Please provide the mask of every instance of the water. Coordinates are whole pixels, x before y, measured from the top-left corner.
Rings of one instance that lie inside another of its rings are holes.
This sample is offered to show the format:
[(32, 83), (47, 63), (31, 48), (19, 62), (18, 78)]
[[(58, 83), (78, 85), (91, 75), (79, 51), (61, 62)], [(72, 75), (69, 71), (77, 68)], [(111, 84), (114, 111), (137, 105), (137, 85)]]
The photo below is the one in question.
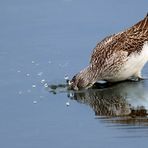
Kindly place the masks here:
[[(74, 93), (66, 90), (64, 77), (67, 75), (71, 78), (74, 74), (87, 65), (92, 50), (98, 41), (108, 35), (122, 30), (132, 25), (141, 19), (146, 15), (147, 11), (148, 2), (143, 0), (130, 1), (126, 0), (121, 2), (116, 0), (110, 1), (102, 0), (98, 1), (70, 0), (56, 0), (52, 1), (42, 0), (44, 1), (34, 0), (7, 0), (1, 1), (0, 8), (0, 60), (1, 64), (0, 77), (0, 88), (1, 92), (0, 103), (0, 147), (5, 148), (13, 147), (17, 148), (48, 147), (56, 148), (57, 147), (65, 148), (70, 147), (83, 147), (87, 148), (94, 147), (112, 147), (146, 147), (148, 135), (148, 121), (147, 117), (148, 101), (148, 95), (147, 91), (148, 85), (148, 79), (137, 83), (129, 82), (122, 83), (111, 87), (97, 90), (92, 90)], [(143, 73), (145, 77), (148, 77), (148, 66), (145, 66)], [(50, 89), (52, 84), (59, 87)]]

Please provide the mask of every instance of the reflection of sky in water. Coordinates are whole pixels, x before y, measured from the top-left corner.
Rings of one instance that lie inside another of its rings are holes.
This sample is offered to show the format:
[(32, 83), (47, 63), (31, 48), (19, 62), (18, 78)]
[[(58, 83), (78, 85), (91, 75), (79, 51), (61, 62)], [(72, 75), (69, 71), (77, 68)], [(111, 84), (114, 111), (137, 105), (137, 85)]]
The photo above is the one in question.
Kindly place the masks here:
[[(0, 147), (22, 147), (74, 147), (115, 147), (114, 145), (122, 147), (139, 147), (139, 135), (143, 146), (146, 146), (147, 128), (142, 129), (142, 124), (137, 130), (131, 127), (127, 130), (117, 130), (107, 127), (112, 125), (108, 122), (103, 123), (101, 119), (97, 120), (93, 118), (94, 113), (90, 107), (78, 103), (68, 98), (64, 88), (59, 88), (55, 91), (58, 91), (57, 95), (47, 92), (47, 84), (61, 84), (65, 83), (64, 77), (66, 73), (70, 77), (82, 68), (86, 66), (91, 52), (97, 42), (107, 35), (117, 32), (130, 26), (145, 16), (147, 12), (148, 1), (142, 0), (130, 1), (126, 0), (121, 2), (116, 0), (111, 1), (103, 0), (86, 1), (82, 0), (59, 0), (49, 1), (45, 0), (41, 1), (37, 0), (12, 0), (1, 1), (0, 8), (0, 61), (1, 65), (0, 74), (0, 88), (1, 92), (0, 101), (0, 115), (1, 119), (0, 126)], [(122, 85), (118, 90), (114, 88), (115, 93), (125, 97), (127, 102), (135, 107), (141, 105), (148, 109), (147, 95), (148, 81), (147, 80), (134, 85)], [(121, 136), (130, 137), (129, 139), (115, 138)], [(143, 75), (148, 76), (146, 66)], [(119, 124), (115, 122), (116, 129)]]

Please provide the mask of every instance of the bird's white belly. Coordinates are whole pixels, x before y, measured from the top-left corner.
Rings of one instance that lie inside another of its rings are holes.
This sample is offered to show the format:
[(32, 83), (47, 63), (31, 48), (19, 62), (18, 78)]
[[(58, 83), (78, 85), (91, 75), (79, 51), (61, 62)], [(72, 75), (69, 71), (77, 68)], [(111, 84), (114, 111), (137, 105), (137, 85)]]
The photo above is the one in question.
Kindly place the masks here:
[(141, 72), (142, 69), (148, 60), (148, 42), (145, 42), (142, 49), (141, 53), (134, 53), (129, 56), (126, 61), (123, 65), (120, 71), (119, 72), (111, 81), (120, 81), (125, 80), (133, 76), (137, 77), (140, 76)]

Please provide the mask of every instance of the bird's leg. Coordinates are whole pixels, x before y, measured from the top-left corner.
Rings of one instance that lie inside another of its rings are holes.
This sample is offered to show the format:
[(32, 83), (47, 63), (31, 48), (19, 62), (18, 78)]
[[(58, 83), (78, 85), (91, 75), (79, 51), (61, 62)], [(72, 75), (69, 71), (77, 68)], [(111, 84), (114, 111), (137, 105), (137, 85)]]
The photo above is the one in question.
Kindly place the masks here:
[(141, 75), (141, 70), (136, 73), (131, 77), (130, 78), (129, 80), (133, 81), (137, 81), (144, 80), (144, 79)]
[(141, 70), (140, 70), (136, 73), (134, 74), (136, 75), (134, 75), (137, 80), (137, 81), (144, 80), (144, 79), (141, 74)]

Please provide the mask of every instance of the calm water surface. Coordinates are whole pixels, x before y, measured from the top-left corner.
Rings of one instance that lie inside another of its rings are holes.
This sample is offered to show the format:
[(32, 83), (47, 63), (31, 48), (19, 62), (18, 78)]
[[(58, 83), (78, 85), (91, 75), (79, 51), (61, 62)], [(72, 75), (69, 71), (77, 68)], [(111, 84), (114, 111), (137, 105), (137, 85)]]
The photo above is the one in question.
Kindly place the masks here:
[[(148, 132), (148, 120), (147, 116), (148, 104), (148, 80), (137, 82), (124, 82), (107, 88), (90, 90), (79, 92), (68, 92), (65, 87), (52, 88), (47, 86), (52, 84), (56, 85), (61, 84), (65, 84), (64, 76), (67, 74), (70, 78), (77, 72), (88, 64), (88, 60), (92, 50), (98, 41), (108, 35), (122, 30), (132, 25), (141, 19), (146, 15), (147, 11), (148, 2), (144, 0), (119, 1), (115, 0), (110, 1), (104, 0), (85, 1), (83, 0), (45, 0), (41, 1), (37, 0), (7, 0), (1, 1), (0, 8), (0, 60), (1, 64), (0, 77), (0, 147), (5, 148), (13, 147), (16, 148), (50, 148), (74, 148), (79, 147), (84, 148), (96, 148), (133, 147), (138, 148), (147, 146)], [(148, 66), (144, 66), (143, 75), (148, 78)]]

